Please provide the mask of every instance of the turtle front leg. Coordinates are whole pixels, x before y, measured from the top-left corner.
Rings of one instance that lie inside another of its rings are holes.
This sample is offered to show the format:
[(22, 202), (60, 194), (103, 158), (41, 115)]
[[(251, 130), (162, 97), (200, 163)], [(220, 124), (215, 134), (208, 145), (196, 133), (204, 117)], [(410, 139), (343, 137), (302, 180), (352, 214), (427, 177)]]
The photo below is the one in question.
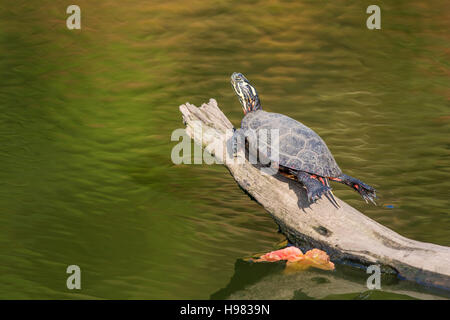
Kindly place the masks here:
[(331, 190), (332, 190), (329, 186), (325, 178), (320, 177), (313, 175), (300, 171), (297, 175), (298, 180), (303, 184), (307, 191), (308, 200), (311, 202), (317, 201), (322, 195), (326, 195), (333, 204), (336, 205), (334, 198), (332, 195)]

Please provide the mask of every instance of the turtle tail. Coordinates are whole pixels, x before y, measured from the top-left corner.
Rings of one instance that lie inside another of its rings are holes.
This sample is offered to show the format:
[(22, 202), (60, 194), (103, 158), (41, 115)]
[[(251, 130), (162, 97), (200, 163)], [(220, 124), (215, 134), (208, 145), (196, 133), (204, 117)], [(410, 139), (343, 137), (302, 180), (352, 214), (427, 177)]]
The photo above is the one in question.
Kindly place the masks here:
[(357, 179), (352, 177), (345, 174), (343, 174), (336, 178), (330, 178), (331, 180), (342, 183), (349, 186), (359, 193), (364, 200), (365, 200), (367, 204), (370, 200), (373, 204), (377, 205), (375, 201), (377, 197), (376, 194), (376, 190), (370, 186)]

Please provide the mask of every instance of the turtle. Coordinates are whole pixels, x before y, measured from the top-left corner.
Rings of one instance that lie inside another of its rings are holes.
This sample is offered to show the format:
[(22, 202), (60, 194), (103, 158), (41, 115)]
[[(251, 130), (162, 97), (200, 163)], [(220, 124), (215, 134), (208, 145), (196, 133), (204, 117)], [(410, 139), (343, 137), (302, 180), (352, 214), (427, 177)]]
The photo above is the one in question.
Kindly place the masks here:
[[(260, 99), (256, 90), (242, 73), (234, 72), (231, 77), (231, 84), (238, 97), (243, 109), (244, 117), (241, 122), (241, 128), (236, 130), (233, 135), (236, 140), (239, 135), (244, 136), (247, 146), (255, 148), (259, 155), (263, 155), (271, 161), (278, 161), (278, 166), (280, 173), (301, 183), (306, 190), (308, 199), (313, 204), (324, 195), (331, 201), (336, 204), (329, 181), (335, 181), (346, 185), (357, 191), (366, 202), (370, 201), (376, 205), (376, 190), (370, 186), (357, 179), (343, 173), (324, 141), (317, 133), (302, 123), (283, 114), (268, 112), (262, 110)], [(256, 138), (261, 129), (269, 130), (274, 129), (278, 130), (279, 135), (278, 146), (278, 158), (274, 159), (274, 153), (269, 143), (258, 143)]]

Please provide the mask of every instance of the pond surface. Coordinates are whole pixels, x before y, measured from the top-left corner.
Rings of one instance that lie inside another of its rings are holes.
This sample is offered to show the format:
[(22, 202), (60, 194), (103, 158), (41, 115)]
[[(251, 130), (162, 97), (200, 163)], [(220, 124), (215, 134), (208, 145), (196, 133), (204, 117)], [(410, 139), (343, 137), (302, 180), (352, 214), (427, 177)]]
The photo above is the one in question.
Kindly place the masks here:
[[(4, 0), (0, 14), (0, 135), (0, 298), (207, 299), (229, 285), (238, 259), (274, 249), (283, 238), (266, 211), (242, 192), (223, 165), (174, 165), (170, 160), (172, 130), (183, 127), (178, 106), (187, 101), (199, 105), (213, 97), (236, 127), (244, 115), (228, 80), (233, 71), (244, 73), (258, 89), (264, 110), (283, 113), (306, 124), (323, 137), (344, 172), (377, 188), (380, 206), (366, 205), (357, 193), (341, 185), (334, 185), (335, 194), (373, 219), (409, 238), (450, 246), (450, 173), (449, 169), (450, 89), (450, 3), (446, 1), (398, 1), (382, 5), (382, 30), (368, 30), (365, 25), (368, 1), (95, 1), (77, 0), (82, 16), (82, 30), (66, 29), (67, 5), (48, 0), (35, 2)], [(67, 265), (80, 265), (82, 272), (82, 289), (76, 292), (66, 289)], [(365, 282), (365, 277), (339, 272), (342, 281)], [(355, 287), (340, 288), (340, 298), (355, 298)], [(285, 281), (272, 281), (278, 292)]]

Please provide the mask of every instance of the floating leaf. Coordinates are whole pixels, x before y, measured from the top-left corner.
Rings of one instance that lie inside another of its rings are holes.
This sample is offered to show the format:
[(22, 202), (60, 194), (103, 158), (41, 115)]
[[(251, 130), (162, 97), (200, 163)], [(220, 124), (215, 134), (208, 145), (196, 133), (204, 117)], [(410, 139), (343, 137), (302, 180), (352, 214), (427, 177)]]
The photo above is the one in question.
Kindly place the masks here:
[(326, 252), (318, 249), (313, 249), (303, 254), (301, 250), (293, 246), (278, 250), (273, 251), (263, 255), (255, 261), (259, 262), (263, 261), (270, 262), (285, 260), (287, 260), (285, 272), (293, 272), (301, 270), (305, 270), (311, 267), (318, 268), (324, 270), (334, 270), (334, 264), (330, 261), (329, 257)]
[(258, 261), (266, 261), (270, 262), (284, 260), (291, 261), (295, 261), (302, 258), (303, 254), (301, 250), (296, 247), (292, 246), (290, 246), (283, 249), (278, 250), (270, 252), (266, 254), (262, 255)]
[(304, 270), (310, 267), (318, 268), (324, 270), (334, 270), (334, 263), (331, 262), (327, 253), (321, 250), (317, 249), (312, 249), (307, 252), (303, 255), (303, 259), (301, 259), (294, 261), (288, 261), (286, 267), (286, 271), (289, 272), (299, 270)]

